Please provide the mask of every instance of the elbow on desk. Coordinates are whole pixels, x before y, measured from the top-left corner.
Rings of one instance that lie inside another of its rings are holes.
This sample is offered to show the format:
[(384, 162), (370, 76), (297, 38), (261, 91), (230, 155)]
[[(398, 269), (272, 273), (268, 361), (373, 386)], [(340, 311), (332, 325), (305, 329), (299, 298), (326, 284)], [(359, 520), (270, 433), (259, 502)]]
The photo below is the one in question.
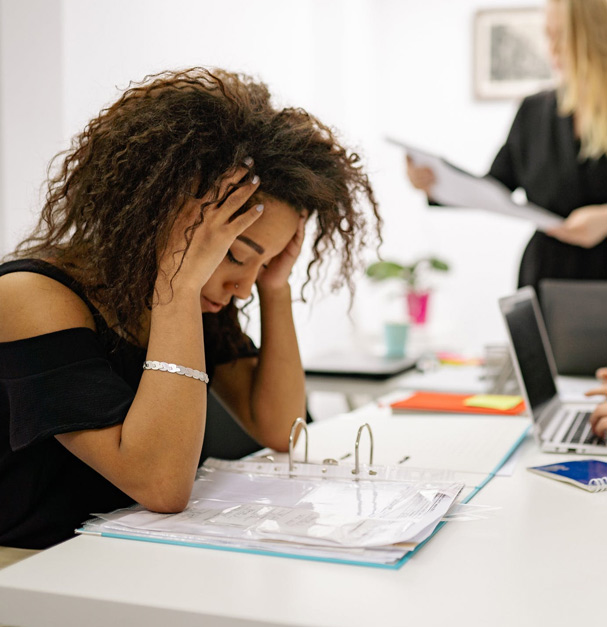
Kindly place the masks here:
[(189, 501), (189, 494), (184, 499), (184, 496), (179, 494), (169, 494), (155, 493), (137, 499), (138, 503), (147, 509), (154, 512), (165, 514), (172, 514), (179, 513), (185, 510)]
[(139, 489), (136, 493), (131, 495), (135, 501), (150, 511), (167, 514), (179, 513), (186, 509), (190, 498), (193, 485), (193, 477), (188, 480), (172, 480), (162, 477), (163, 478), (152, 479)]
[(259, 443), (264, 447), (280, 453), (288, 452), (289, 448), (289, 433), (271, 433), (263, 437), (258, 439)]

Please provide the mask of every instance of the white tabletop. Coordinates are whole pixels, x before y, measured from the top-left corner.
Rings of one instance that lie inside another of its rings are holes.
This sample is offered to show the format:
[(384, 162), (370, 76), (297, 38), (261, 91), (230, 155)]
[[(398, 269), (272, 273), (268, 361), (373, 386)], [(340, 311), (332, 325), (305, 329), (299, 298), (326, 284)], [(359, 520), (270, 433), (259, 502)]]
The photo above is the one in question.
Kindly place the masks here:
[(471, 503), (497, 507), (479, 520), (449, 522), (399, 571), (88, 536), (77, 537), (0, 572), (0, 622), (24, 626), (105, 627), (110, 624), (157, 627), (273, 625), (304, 626), (461, 626), (524, 627), (604, 624), (604, 594), (607, 584), (607, 493), (594, 494), (529, 473), (525, 466), (552, 462), (565, 457), (538, 453), (532, 440), (525, 440), (513, 477), (495, 477)]

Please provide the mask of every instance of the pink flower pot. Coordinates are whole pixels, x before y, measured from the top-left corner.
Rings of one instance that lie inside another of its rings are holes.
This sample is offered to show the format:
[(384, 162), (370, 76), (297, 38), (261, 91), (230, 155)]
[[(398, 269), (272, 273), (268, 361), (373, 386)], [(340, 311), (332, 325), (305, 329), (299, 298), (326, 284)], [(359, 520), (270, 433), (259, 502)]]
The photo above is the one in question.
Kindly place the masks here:
[(408, 312), (410, 321), (414, 324), (423, 324), (427, 322), (428, 303), (430, 292), (407, 292), (406, 296)]

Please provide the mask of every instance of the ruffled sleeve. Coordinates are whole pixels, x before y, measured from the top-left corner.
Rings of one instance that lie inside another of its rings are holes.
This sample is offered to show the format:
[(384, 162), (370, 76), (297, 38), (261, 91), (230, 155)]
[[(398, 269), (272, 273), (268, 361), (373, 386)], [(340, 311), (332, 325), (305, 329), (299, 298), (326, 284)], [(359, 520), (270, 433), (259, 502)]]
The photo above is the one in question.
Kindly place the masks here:
[(113, 370), (105, 350), (94, 332), (87, 328), (74, 328), (12, 342), (0, 343), (0, 388), (8, 406), (10, 445), (14, 452), (57, 434), (81, 430), (102, 428), (122, 423), (134, 398), (134, 390)]

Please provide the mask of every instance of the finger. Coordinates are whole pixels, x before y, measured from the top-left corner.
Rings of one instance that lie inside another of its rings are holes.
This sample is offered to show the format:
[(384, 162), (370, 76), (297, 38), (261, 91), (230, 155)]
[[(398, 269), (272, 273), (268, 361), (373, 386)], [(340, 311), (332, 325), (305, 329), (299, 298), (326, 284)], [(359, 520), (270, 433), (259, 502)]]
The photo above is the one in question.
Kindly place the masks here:
[(594, 433), (602, 439), (606, 439), (607, 433), (607, 417), (602, 417), (597, 423), (594, 428)]
[(231, 173), (225, 173), (220, 180), (218, 200), (220, 204), (229, 194), (231, 189), (239, 183), (246, 176), (247, 176), (250, 170), (248, 166), (243, 165), (238, 167)]
[(603, 395), (607, 395), (607, 386), (602, 386), (604, 387), (594, 388), (589, 390), (585, 392), (585, 395), (588, 396)]
[(294, 247), (294, 252), (298, 255), (301, 250), (305, 236), (305, 230), (306, 216), (301, 213), (297, 229), (291, 241)]
[(220, 200), (217, 204), (217, 208), (225, 208), (228, 212), (233, 213), (242, 207), (259, 188), (260, 182), (259, 176), (255, 175), (248, 181), (243, 183), (241, 182), (233, 183), (227, 187), (227, 196), (221, 196)]
[(596, 378), (600, 380), (607, 381), (607, 367), (600, 367), (602, 368), (598, 368), (595, 374)]
[(260, 203), (248, 208), (231, 220), (229, 223), (235, 238), (242, 233), (253, 224), (256, 220), (260, 218), (264, 210), (264, 205)]
[(594, 431), (599, 421), (607, 417), (607, 403), (601, 403), (595, 408), (591, 415), (589, 421)]

